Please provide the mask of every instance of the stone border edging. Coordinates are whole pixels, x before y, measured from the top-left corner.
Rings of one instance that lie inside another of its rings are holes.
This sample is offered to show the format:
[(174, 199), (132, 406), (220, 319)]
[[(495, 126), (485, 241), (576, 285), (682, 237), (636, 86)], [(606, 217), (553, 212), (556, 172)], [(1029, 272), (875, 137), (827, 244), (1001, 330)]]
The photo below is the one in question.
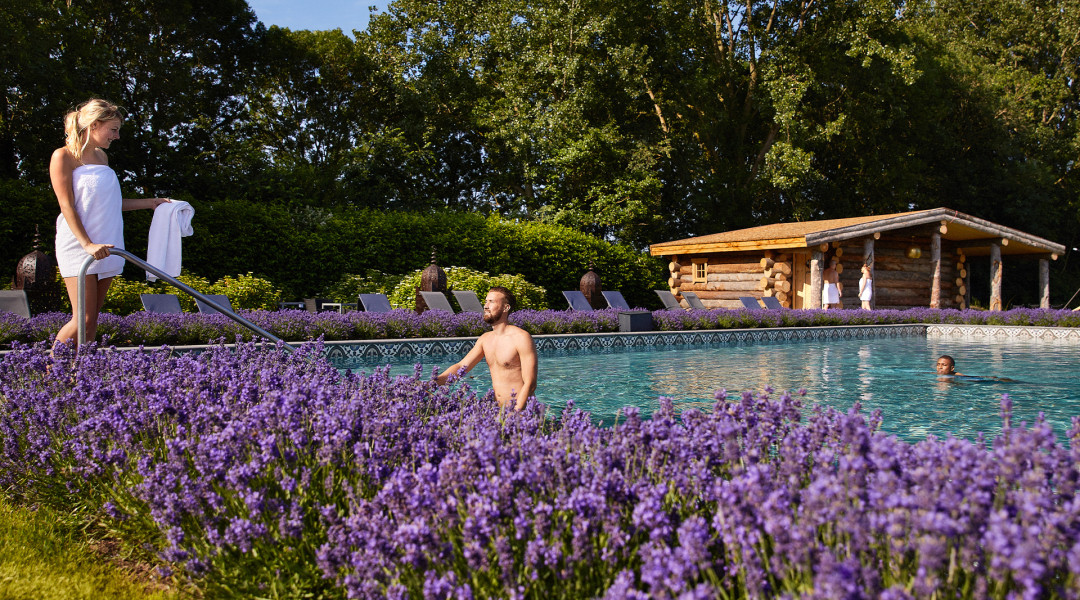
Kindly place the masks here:
[[(969, 337), (975, 339), (991, 339), (1021, 341), (1048, 341), (1080, 344), (1080, 328), (1060, 327), (954, 324), (888, 324), (837, 326), (634, 332), (630, 333), (545, 334), (533, 336), (539, 350), (567, 350), (596, 348), (661, 347), (721, 343), (746, 343), (830, 339), (850, 339), (923, 336), (934, 338)], [(473, 336), (452, 338), (425, 338), (324, 341), (324, 356), (331, 359), (354, 360), (384, 357), (464, 355), (476, 340)], [(173, 346), (175, 352), (199, 352), (220, 344)], [(297, 346), (307, 345), (313, 342), (290, 342)], [(116, 347), (120, 349), (134, 349), (138, 347)], [(11, 351), (2, 350), (0, 356)]]
[[(917, 324), (852, 326), (736, 329), (583, 334), (554, 334), (533, 336), (539, 351), (549, 351), (647, 347), (663, 347), (711, 344), (734, 344), (785, 341), (925, 336), (926, 325)], [(416, 339), (325, 342), (324, 356), (329, 359), (343, 361), (356, 361), (369, 359), (463, 355), (471, 348), (476, 338), (420, 338)]]
[(951, 338), (960, 337), (1018, 341), (1052, 341), (1057, 342), (1080, 343), (1080, 328), (1063, 327), (991, 325), (949, 324), (927, 324), (926, 329), (927, 337), (947, 337)]

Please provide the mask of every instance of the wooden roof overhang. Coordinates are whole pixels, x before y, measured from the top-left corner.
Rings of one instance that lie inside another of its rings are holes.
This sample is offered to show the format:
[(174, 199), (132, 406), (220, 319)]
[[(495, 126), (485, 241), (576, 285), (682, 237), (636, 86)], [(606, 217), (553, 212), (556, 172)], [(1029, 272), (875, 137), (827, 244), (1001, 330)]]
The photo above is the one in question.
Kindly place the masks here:
[(1065, 252), (1065, 246), (1036, 236), (946, 208), (936, 208), (927, 210), (885, 215), (767, 225), (650, 245), (650, 253), (655, 256), (734, 252), (773, 249), (794, 249), (810, 248), (829, 243), (865, 237), (896, 230), (927, 226), (944, 227), (942, 238), (953, 242), (969, 255), (988, 255), (991, 244), (1001, 244), (1001, 254), (1018, 255), (1049, 255), (1055, 258)]

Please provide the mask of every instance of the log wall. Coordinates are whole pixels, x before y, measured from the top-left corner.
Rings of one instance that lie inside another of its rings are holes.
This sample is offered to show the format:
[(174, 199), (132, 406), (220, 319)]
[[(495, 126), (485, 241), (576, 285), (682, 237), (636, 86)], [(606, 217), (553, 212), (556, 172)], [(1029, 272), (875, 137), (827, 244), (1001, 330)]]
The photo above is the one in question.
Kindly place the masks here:
[[(930, 306), (933, 278), (933, 263), (931, 259), (931, 235), (927, 232), (913, 236), (884, 233), (874, 244), (874, 287), (876, 309), (902, 309)], [(941, 308), (964, 308), (963, 298), (966, 292), (961, 274), (964, 258), (962, 254), (953, 243), (943, 239), (941, 243), (941, 269), (940, 288)], [(841, 241), (842, 254), (839, 258), (841, 267), (840, 279), (843, 289), (842, 302), (845, 308), (859, 308), (858, 285), (861, 274), (863, 251), (863, 239)], [(914, 245), (921, 249), (921, 256), (913, 259), (907, 256), (907, 250)]]
[[(756, 251), (698, 255), (674, 256), (669, 263), (669, 288), (682, 302), (681, 291), (693, 291), (707, 308), (742, 308), (740, 297), (747, 296), (757, 298), (764, 296), (776, 296), (783, 306), (791, 307), (790, 295), (792, 266), (790, 254), (766, 250)], [(707, 258), (706, 282), (694, 282), (692, 259)]]
[[(777, 298), (783, 306), (790, 308), (795, 294), (792, 253), (778, 250), (673, 256), (669, 264), (669, 288), (681, 300), (681, 291), (693, 291), (708, 308), (741, 308), (740, 296), (758, 297), (769, 296)], [(921, 227), (913, 236), (911, 229), (900, 233), (882, 233), (879, 239), (874, 240), (874, 259), (875, 307), (881, 309), (903, 309), (930, 306), (933, 277), (930, 230)], [(966, 308), (966, 257), (951, 241), (941, 239), (940, 299), (942, 308)], [(825, 250), (826, 256), (837, 255), (843, 296), (841, 300), (844, 308), (859, 308), (858, 289), (866, 239), (856, 238), (829, 244)], [(706, 282), (693, 282), (693, 262), (694, 258), (707, 258)], [(907, 256), (907, 251), (913, 245), (921, 249), (921, 256), (913, 259)]]

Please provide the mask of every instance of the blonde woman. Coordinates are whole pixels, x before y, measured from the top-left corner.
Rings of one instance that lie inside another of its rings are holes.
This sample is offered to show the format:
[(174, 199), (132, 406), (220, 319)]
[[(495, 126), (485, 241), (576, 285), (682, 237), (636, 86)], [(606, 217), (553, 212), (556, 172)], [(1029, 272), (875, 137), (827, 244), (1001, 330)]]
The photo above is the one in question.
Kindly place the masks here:
[(57, 335), (56, 343), (77, 342), (78, 273), (87, 256), (93, 256), (99, 260), (90, 266), (86, 280), (85, 295), (85, 330), (88, 339), (94, 339), (99, 314), (113, 277), (121, 273), (125, 262), (122, 257), (110, 256), (109, 248), (124, 248), (122, 210), (152, 209), (169, 200), (164, 198), (122, 199), (118, 178), (108, 164), (107, 148), (118, 138), (122, 120), (121, 110), (115, 105), (100, 99), (90, 99), (67, 114), (64, 119), (65, 145), (52, 153), (50, 164), (50, 180), (61, 211), (56, 222), (56, 257), (73, 309), (72, 319), (61, 328)]
[(861, 269), (862, 271), (862, 276), (859, 281), (859, 297), (861, 301), (861, 307), (867, 310), (871, 310), (871, 302), (873, 291), (873, 284), (872, 280), (871, 269), (868, 264), (863, 264)]

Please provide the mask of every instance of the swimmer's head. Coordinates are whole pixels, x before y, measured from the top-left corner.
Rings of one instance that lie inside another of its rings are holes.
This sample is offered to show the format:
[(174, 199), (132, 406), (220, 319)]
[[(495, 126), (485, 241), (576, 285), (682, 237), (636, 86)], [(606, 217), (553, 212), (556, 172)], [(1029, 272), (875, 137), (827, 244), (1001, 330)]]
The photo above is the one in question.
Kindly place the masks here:
[(509, 314), (514, 308), (516, 304), (516, 300), (512, 292), (505, 287), (497, 286), (490, 289), (485, 299), (484, 306), (484, 311), (482, 317), (484, 321), (490, 324), (494, 324), (504, 319), (507, 319)]
[(942, 355), (937, 359), (936, 366), (936, 372), (940, 375), (950, 375), (955, 374), (955, 361), (950, 355)]

